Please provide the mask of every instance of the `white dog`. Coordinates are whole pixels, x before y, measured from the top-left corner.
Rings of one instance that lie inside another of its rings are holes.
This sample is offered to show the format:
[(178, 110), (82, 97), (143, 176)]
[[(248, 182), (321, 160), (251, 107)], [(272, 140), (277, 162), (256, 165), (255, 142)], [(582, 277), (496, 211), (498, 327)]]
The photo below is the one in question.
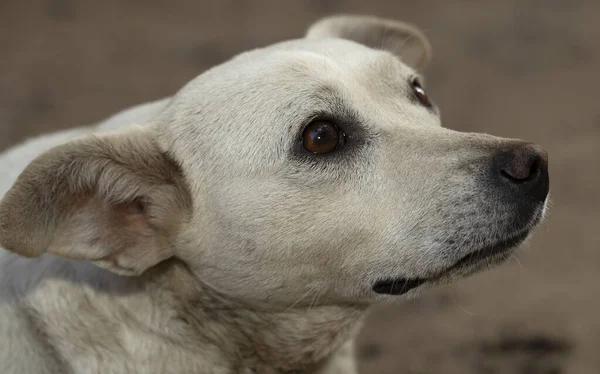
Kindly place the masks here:
[(96, 126), (43, 136), (8, 150), (0, 156), (0, 243), (3, 248), (0, 258), (0, 373), (353, 373), (352, 342), (364, 314), (372, 304), (396, 300), (434, 285), (464, 276), (505, 260), (542, 218), (549, 187), (546, 152), (536, 144), (479, 134), (455, 132), (441, 127), (438, 110), (425, 93), (420, 76), (405, 63), (417, 46), (421, 52), (420, 65), (428, 62), (429, 44), (419, 29), (398, 22), (358, 16), (336, 16), (319, 21), (308, 30), (307, 37), (244, 53), (194, 79), (173, 97), (126, 110)]

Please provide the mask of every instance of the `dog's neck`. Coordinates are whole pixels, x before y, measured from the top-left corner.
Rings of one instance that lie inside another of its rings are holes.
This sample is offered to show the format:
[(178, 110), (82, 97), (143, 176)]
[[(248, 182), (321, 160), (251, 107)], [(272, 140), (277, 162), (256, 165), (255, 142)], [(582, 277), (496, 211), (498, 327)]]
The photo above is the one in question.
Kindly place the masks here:
[[(162, 263), (138, 277), (121, 277), (86, 262), (75, 262), (53, 257), (31, 260), (11, 256), (4, 264), (5, 282), (20, 280), (19, 274), (29, 273), (33, 280), (17, 288), (18, 283), (1, 283), (4, 289), (15, 291), (1, 295), (0, 301), (14, 305), (19, 324), (5, 326), (5, 331), (29, 331), (50, 347), (55, 347), (57, 361), (76, 366), (81, 365), (102, 371), (125, 372), (133, 368), (147, 372), (169, 365), (183, 372), (258, 373), (314, 373), (327, 364), (343, 344), (352, 340), (366, 311), (366, 306), (315, 306), (311, 308), (291, 308), (279, 310), (259, 310), (229, 299), (205, 286), (181, 263), (175, 260)], [(112, 350), (101, 349), (108, 346), (116, 348)]]
[(228, 360), (235, 361), (238, 368), (250, 369), (262, 373), (293, 373), (313, 372), (322, 365), (347, 341), (355, 336), (367, 309), (365, 305), (329, 306), (320, 306), (279, 310), (260, 310), (229, 299), (196, 281), (184, 265), (174, 261), (151, 274), (151, 281), (147, 283), (153, 291), (162, 290), (164, 296), (176, 300), (177, 327), (185, 338), (190, 340), (199, 339), (218, 347)]

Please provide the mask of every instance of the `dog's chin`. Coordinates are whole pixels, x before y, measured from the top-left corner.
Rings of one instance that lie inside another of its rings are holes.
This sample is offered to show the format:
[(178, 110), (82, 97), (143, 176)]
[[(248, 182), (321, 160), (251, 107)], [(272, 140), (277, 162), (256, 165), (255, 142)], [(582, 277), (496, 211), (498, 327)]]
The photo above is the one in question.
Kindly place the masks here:
[(526, 240), (529, 235), (529, 231), (525, 231), (517, 235), (510, 237), (492, 245), (477, 249), (466, 255), (445, 269), (430, 276), (419, 278), (397, 278), (380, 280), (373, 285), (373, 291), (378, 294), (383, 295), (392, 295), (396, 296), (405, 294), (422, 286), (428, 284), (436, 284), (447, 283), (458, 278), (465, 277), (499, 264), (505, 262), (516, 249), (520, 245)]

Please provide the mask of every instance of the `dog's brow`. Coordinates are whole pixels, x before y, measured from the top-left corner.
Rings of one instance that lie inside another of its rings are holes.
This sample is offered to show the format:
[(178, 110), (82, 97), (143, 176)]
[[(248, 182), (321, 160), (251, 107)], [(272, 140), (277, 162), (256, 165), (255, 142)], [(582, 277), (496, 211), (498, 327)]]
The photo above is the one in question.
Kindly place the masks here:
[(325, 84), (316, 88), (312, 96), (313, 100), (322, 103), (322, 111), (325, 112), (331, 116), (338, 117), (347, 117), (352, 118), (357, 117), (357, 113), (353, 110), (351, 105), (344, 99), (344, 95), (339, 90), (339, 89), (330, 85)]

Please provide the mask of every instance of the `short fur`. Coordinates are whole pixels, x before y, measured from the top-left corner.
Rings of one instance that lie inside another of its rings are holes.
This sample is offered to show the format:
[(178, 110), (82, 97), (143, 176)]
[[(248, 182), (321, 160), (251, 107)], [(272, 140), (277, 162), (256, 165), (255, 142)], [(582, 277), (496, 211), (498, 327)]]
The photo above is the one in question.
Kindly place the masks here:
[[(447, 270), (456, 260), (505, 237), (515, 208), (487, 191), (482, 176), (493, 154), (521, 142), (482, 134), (467, 134), (441, 128), (438, 110), (418, 104), (409, 83), (418, 74), (403, 61), (408, 46), (421, 48), (413, 66), (426, 64), (430, 55), (430, 44), (418, 28), (399, 22), (359, 16), (338, 16), (321, 20), (310, 28), (307, 37), (244, 53), (200, 75), (172, 97), (126, 110), (99, 124), (35, 138), (0, 154), (0, 245), (0, 308), (0, 373), (355, 373), (352, 342), (370, 305), (400, 298), (373, 292), (373, 283), (386, 278), (426, 278), (430, 281), (406, 295), (415, 295), (419, 290), (473, 273), (505, 258), (498, 257), (478, 266)], [(341, 125), (349, 138), (345, 147), (332, 155), (316, 156), (301, 149), (301, 129), (314, 118), (327, 118)], [(534, 207), (531, 220), (519, 229), (523, 231), (537, 225), (544, 204)]]

